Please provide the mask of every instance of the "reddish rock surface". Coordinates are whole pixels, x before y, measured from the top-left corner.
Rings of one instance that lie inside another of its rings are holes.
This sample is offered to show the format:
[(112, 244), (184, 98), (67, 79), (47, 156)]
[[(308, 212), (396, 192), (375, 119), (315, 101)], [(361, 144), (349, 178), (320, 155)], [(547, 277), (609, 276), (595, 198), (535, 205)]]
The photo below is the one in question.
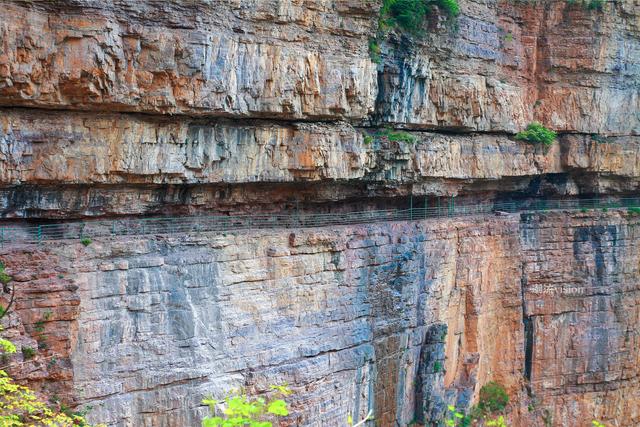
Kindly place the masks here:
[[(423, 199), (456, 195), (474, 202), (533, 197), (614, 197), (638, 194), (640, 179), (640, 5), (637, 0), (605, 1), (602, 10), (592, 10), (574, 1), (460, 1), (461, 15), (453, 21), (431, 13), (420, 37), (394, 30), (380, 38), (381, 62), (372, 61), (369, 44), (377, 32), (379, 3), (366, 0), (191, 0), (4, 0), (0, 6), (0, 227), (17, 218), (43, 220), (124, 215), (271, 212), (294, 208), (319, 212), (405, 206), (411, 194)], [(116, 426), (197, 426), (204, 411), (199, 399), (242, 385), (259, 394), (271, 383), (288, 381), (296, 391), (289, 425), (342, 425), (349, 414), (362, 416), (372, 407), (381, 427), (442, 419), (449, 403), (467, 409), (477, 402), (480, 386), (493, 379), (505, 385), (511, 397), (507, 418), (512, 426), (585, 426), (594, 418), (618, 427), (640, 426), (638, 265), (638, 218), (626, 211), (513, 215), (306, 229), (98, 239), (86, 247), (75, 241), (46, 242), (38, 246), (11, 245), (0, 248), (0, 257), (19, 290), (14, 312), (3, 321), (7, 335), (21, 347), (38, 349), (32, 359), (19, 355), (8, 361), (15, 377), (70, 404), (95, 406), (89, 417)], [(534, 119), (561, 133), (549, 150), (513, 138)], [(408, 130), (415, 142), (390, 141), (385, 126)]]
[[(448, 403), (464, 409), (475, 403), (481, 386), (492, 379), (505, 385), (512, 399), (508, 411), (511, 426), (542, 425), (545, 417), (554, 426), (584, 426), (593, 419), (630, 427), (640, 422), (637, 405), (639, 388), (638, 279), (639, 256), (638, 218), (623, 212), (529, 214), (338, 227), (334, 230), (315, 229), (97, 240), (86, 246), (70, 241), (3, 250), (0, 257), (18, 281), (18, 305), (13, 324), (24, 325), (19, 343), (35, 341), (33, 325), (49, 308), (52, 312), (46, 331), (51, 347), (15, 370), (18, 376), (81, 405), (92, 405), (91, 418), (115, 425), (198, 425), (200, 396), (243, 384), (258, 393), (271, 383), (287, 381), (294, 388), (292, 423), (302, 425), (338, 425), (351, 413), (363, 414), (373, 407), (380, 425), (405, 425), (414, 418), (441, 419)], [(47, 356), (59, 360), (63, 367), (47, 371)]]

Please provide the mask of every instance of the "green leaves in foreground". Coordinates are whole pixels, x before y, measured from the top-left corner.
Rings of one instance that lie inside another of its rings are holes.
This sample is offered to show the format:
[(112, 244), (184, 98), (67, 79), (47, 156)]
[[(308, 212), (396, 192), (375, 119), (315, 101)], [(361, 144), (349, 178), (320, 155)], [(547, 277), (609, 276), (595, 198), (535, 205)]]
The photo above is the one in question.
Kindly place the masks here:
[[(262, 397), (253, 398), (243, 393), (236, 395), (232, 395), (220, 401), (210, 398), (205, 399), (201, 402), (209, 407), (213, 416), (204, 418), (202, 422), (203, 427), (273, 427), (273, 421), (279, 417), (284, 417), (290, 414), (287, 405), (283, 399), (278, 399), (268, 400)], [(278, 386), (271, 386), (271, 389), (280, 397), (288, 396), (291, 392), (285, 384)]]

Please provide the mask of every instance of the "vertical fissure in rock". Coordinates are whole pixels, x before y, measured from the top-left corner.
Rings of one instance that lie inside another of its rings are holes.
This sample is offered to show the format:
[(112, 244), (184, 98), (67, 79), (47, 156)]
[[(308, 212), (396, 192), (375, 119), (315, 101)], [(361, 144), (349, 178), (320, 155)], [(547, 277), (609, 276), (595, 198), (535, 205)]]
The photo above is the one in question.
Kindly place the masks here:
[(522, 265), (521, 276), (521, 290), (522, 310), (522, 314), (524, 333), (524, 370), (523, 370), (525, 379), (529, 382), (531, 381), (532, 373), (533, 352), (535, 335), (534, 332), (534, 325), (532, 317), (527, 314), (527, 309), (525, 291), (527, 284), (527, 277), (525, 271), (526, 264), (523, 261)]

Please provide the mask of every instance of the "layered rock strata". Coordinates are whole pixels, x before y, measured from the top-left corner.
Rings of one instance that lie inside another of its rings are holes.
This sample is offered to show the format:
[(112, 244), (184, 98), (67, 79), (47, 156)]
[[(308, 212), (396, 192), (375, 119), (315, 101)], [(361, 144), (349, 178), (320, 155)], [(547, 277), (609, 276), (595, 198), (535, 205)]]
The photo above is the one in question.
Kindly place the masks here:
[[(379, 3), (366, 0), (198, 0), (192, 1), (2, 0), (0, 6), (0, 218), (55, 220), (123, 215), (271, 212), (296, 208), (316, 211), (386, 207), (411, 195), (426, 198), (458, 196), (474, 202), (532, 197), (637, 195), (640, 175), (640, 6), (637, 0), (605, 2), (602, 11), (563, 1), (524, 2), (460, 0), (461, 16), (448, 20), (434, 10), (419, 37), (394, 29), (378, 38)], [(199, 426), (201, 396), (241, 385), (259, 394), (271, 383), (288, 381), (294, 389), (292, 425), (337, 425), (372, 408), (382, 427), (441, 419), (449, 403), (467, 409), (477, 402), (480, 387), (491, 379), (503, 383), (511, 396), (508, 419), (513, 426), (582, 426), (594, 419), (622, 427), (640, 424), (637, 218), (628, 211), (513, 215), (309, 229), (94, 240), (88, 247), (70, 241), (0, 248), (0, 258), (17, 285), (16, 311), (5, 320), (6, 333), (21, 347), (37, 349), (35, 358), (11, 361), (10, 371), (19, 379), (70, 404), (95, 406), (89, 417), (116, 426)], [(514, 139), (514, 134), (536, 119), (561, 133), (550, 150)], [(389, 141), (384, 126), (406, 130), (416, 142)]]
[[(77, 242), (53, 243), (2, 251), (1, 257), (18, 282), (19, 304), (13, 318), (34, 339), (33, 325), (49, 311), (44, 334), (51, 345), (21, 367), (22, 374), (33, 380), (58, 372), (65, 382), (41, 382), (43, 389), (92, 407), (91, 418), (115, 425), (196, 425), (203, 410), (198, 401), (204, 395), (243, 385), (253, 392), (264, 392), (270, 383), (288, 382), (295, 391), (291, 423), (302, 425), (340, 425), (350, 413), (362, 415), (372, 408), (380, 425), (406, 425), (412, 420), (434, 421), (442, 418), (448, 403), (466, 409), (476, 400), (480, 387), (491, 379), (504, 383), (511, 397), (510, 418), (514, 425), (536, 425), (546, 418), (555, 426), (581, 426), (595, 419), (631, 427), (640, 421), (637, 407), (639, 371), (639, 288), (637, 280), (640, 253), (637, 218), (621, 212), (573, 214), (559, 212), (339, 227), (335, 230), (312, 229), (97, 240), (86, 247)], [(40, 299), (45, 286), (48, 299)]]

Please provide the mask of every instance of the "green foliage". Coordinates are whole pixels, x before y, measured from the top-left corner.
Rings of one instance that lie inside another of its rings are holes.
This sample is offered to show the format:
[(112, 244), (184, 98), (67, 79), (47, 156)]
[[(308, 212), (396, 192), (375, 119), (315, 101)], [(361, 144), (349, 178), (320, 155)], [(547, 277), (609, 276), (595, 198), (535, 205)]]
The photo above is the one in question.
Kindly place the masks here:
[(29, 346), (23, 346), (21, 350), (24, 358), (26, 360), (32, 359), (35, 355), (36, 354), (36, 350)]
[(17, 350), (14, 344), (10, 341), (3, 338), (0, 338), (0, 351), (4, 354), (2, 355), (8, 354), (12, 354), (17, 352)]
[(533, 144), (541, 144), (546, 147), (550, 147), (553, 143), (557, 137), (557, 133), (547, 128), (538, 122), (534, 122), (529, 124), (525, 130), (517, 133), (515, 138), (518, 140), (523, 140)]
[(0, 283), (4, 285), (8, 284), (12, 279), (12, 277), (5, 272), (5, 266), (1, 261), (0, 264)]
[(587, 213), (588, 211), (588, 209), (583, 207), (582, 209), (581, 207), (580, 211), (583, 213)]
[(457, 0), (436, 0), (435, 3), (438, 7), (444, 11), (448, 16), (453, 17), (457, 16), (460, 12), (460, 8)]
[(502, 411), (507, 405), (509, 401), (509, 398), (503, 386), (496, 382), (492, 381), (481, 387), (478, 408), (484, 412), (489, 412), (489, 413)]
[(35, 322), (34, 325), (34, 332), (36, 332), (36, 339), (38, 343), (38, 349), (42, 350), (46, 350), (48, 348), (47, 337), (45, 333), (45, 322), (51, 318), (52, 314), (52, 310), (46, 310), (44, 314), (42, 319)]
[(380, 63), (382, 59), (380, 44), (381, 41), (386, 38), (388, 31), (391, 29), (401, 30), (409, 34), (418, 35), (422, 33), (424, 21), (432, 11), (432, 7), (435, 6), (442, 11), (449, 17), (456, 17), (460, 12), (460, 8), (457, 0), (382, 0), (382, 4), (378, 21), (378, 30), (375, 38), (369, 40), (369, 50), (371, 59), (375, 63)]
[[(365, 418), (364, 418), (360, 421), (354, 424), (354, 422), (353, 418), (350, 414), (347, 419), (347, 427), (359, 427), (364, 425), (367, 421), (371, 421), (374, 420), (373, 415), (372, 417), (373, 412), (371, 409), (366, 416)], [(411, 425), (411, 423), (408, 424)]]
[(434, 366), (433, 369), (435, 373), (439, 373), (442, 369), (442, 363), (438, 360), (434, 362)]
[(629, 208), (628, 209), (628, 213), (635, 216), (636, 215), (640, 215), (640, 207), (631, 207)]
[(419, 32), (423, 22), (429, 12), (429, 8), (427, 4), (424, 0), (385, 0), (384, 3), (383, 8), (390, 18), (392, 23), (396, 24), (403, 29), (414, 34)]
[[(84, 414), (74, 413), (68, 408), (64, 408), (60, 411), (56, 411), (40, 400), (31, 389), (17, 384), (13, 380), (4, 370), (0, 370), (0, 427), (37, 427), (90, 427), (84, 418)], [(0, 337), (0, 355), (5, 363), (9, 356), (17, 352), (16, 346), (9, 340)], [(35, 350), (30, 347), (24, 346), (22, 352), (25, 359), (29, 359), (35, 355)], [(102, 424), (94, 427), (107, 427)], [(49, 316), (45, 311), (45, 319)], [(0, 331), (4, 330), (0, 325)]]
[(592, 420), (592, 426), (595, 427), (606, 427), (605, 424), (601, 423), (600, 422), (596, 420)]
[(595, 134), (591, 134), (591, 139), (596, 142), (599, 143), (604, 144), (612, 142), (608, 139), (608, 138), (600, 136), (601, 135)]
[(448, 415), (445, 421), (445, 425), (449, 427), (465, 427), (471, 424), (471, 418), (467, 416), (462, 412), (456, 410), (456, 408), (452, 405), (448, 405)]
[(423, 22), (431, 11), (433, 6), (437, 6), (441, 10), (450, 17), (456, 17), (460, 12), (460, 8), (457, 0), (383, 0), (380, 19), (382, 24), (381, 28), (390, 27), (398, 27), (405, 31), (414, 34), (420, 33)]
[(490, 427), (507, 427), (506, 423), (503, 416), (499, 416), (498, 418), (491, 420), (486, 421), (485, 426)]
[(374, 142), (381, 142), (386, 141), (388, 142), (409, 143), (413, 144), (417, 142), (417, 138), (409, 133), (404, 131), (397, 131), (391, 128), (387, 128), (378, 131), (373, 135), (364, 135), (363, 140), (365, 144), (371, 144)]
[(394, 142), (415, 143), (417, 139), (412, 135), (406, 132), (402, 131), (392, 132), (391, 131), (384, 134), (383, 133), (383, 137), (386, 137), (390, 142)]
[(595, 10), (602, 11), (603, 9), (604, 4), (604, 0), (589, 0), (586, 4), (587, 9), (591, 10)]
[(596, 10), (598, 11), (602, 11), (604, 7), (604, 0), (566, 0), (567, 5), (575, 5), (579, 3), (582, 7), (588, 10), (592, 11)]
[(5, 427), (39, 426), (58, 427), (89, 426), (82, 416), (72, 414), (68, 415), (64, 413), (55, 411), (37, 398), (33, 391), (28, 388), (15, 384), (5, 371), (0, 370), (0, 426)]
[(389, 140), (387, 141), (392, 142), (397, 142), (412, 143), (412, 144), (416, 142), (416, 138), (412, 135), (407, 132), (403, 131), (395, 131), (387, 127), (386, 129), (377, 133), (376, 136), (377, 138)]
[(369, 50), (370, 56), (373, 62), (377, 64), (379, 64), (380, 63), (382, 59), (381, 54), (381, 48), (380, 48), (378, 40), (375, 38), (371, 38), (369, 41)]
[[(204, 418), (201, 425), (204, 427), (272, 427), (275, 419), (289, 415), (287, 404), (283, 399), (276, 399), (270, 400), (260, 397), (256, 398), (250, 397), (243, 393), (231, 395), (224, 399), (218, 400), (211, 398), (204, 399), (201, 403), (208, 405), (212, 416)], [(286, 385), (271, 386), (272, 391), (280, 397), (286, 397), (292, 393)]]
[(92, 242), (92, 240), (91, 239), (87, 237), (83, 237), (80, 241), (80, 243), (84, 245), (85, 247), (90, 245)]

